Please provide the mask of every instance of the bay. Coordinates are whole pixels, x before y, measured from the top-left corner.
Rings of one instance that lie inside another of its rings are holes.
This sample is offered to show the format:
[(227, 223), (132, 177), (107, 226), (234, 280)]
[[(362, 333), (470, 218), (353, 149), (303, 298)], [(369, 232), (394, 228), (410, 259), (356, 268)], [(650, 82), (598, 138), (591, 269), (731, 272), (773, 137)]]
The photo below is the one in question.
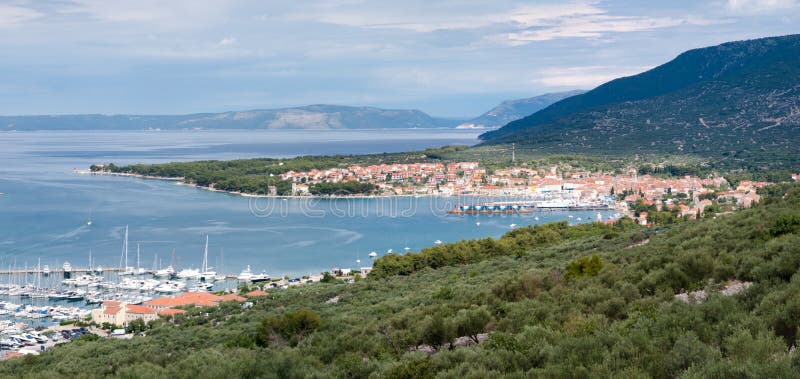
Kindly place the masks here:
[(120, 164), (261, 157), (289, 157), (301, 155), (354, 154), (409, 151), (446, 145), (476, 143), (478, 132), (457, 130), (325, 131), (114, 131), (0, 132), (0, 235), (0, 267), (36, 266), (37, 260), (56, 268), (68, 260), (74, 266), (87, 267), (90, 248), (96, 265), (120, 266), (124, 226), (129, 225), (131, 249), (129, 264), (134, 265), (136, 246), (141, 246), (141, 265), (147, 268), (172, 264), (179, 268), (200, 266), (206, 233), (210, 238), (209, 260), (220, 272), (237, 273), (249, 264), (255, 272), (265, 271), (273, 276), (297, 276), (319, 272), (334, 267), (370, 266), (368, 253), (417, 251), (439, 240), (446, 242), (472, 238), (497, 237), (511, 229), (511, 224), (523, 225), (562, 220), (593, 220), (597, 212), (558, 212), (537, 214), (480, 216), (452, 216), (445, 213), (459, 202), (475, 199), (417, 197), (324, 200), (318, 199), (255, 199), (207, 191), (166, 181), (74, 174), (73, 169), (86, 169), (90, 164), (112, 162)]

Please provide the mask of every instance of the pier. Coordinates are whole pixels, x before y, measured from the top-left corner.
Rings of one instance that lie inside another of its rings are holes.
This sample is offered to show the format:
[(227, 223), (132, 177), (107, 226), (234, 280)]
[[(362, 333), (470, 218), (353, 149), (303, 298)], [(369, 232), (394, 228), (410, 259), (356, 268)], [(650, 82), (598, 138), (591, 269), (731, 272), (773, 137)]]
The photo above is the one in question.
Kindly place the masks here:
[[(12, 269), (0, 269), (0, 275), (40, 274), (52, 274), (56, 275), (65, 273), (64, 268), (53, 268), (48, 271), (46, 271), (41, 268), (33, 267), (34, 268)], [(100, 272), (100, 270), (87, 268), (72, 268), (71, 270), (65, 272), (74, 273), (87, 273)], [(121, 267), (111, 267), (107, 268), (103, 267), (102, 272), (122, 272), (126, 270)]]
[(460, 204), (447, 213), (460, 215), (465, 214), (510, 214), (533, 213), (543, 211), (595, 211), (610, 210), (611, 208), (605, 204), (582, 204), (566, 201), (531, 201), (509, 202), (493, 202), (481, 204)]

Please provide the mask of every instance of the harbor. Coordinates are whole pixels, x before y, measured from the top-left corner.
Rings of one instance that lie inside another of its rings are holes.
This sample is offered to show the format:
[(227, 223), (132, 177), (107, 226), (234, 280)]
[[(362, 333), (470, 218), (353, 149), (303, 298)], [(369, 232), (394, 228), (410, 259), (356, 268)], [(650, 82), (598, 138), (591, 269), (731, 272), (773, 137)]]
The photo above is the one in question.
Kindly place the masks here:
[(464, 215), (485, 214), (520, 214), (533, 213), (547, 211), (606, 211), (613, 210), (612, 206), (605, 202), (580, 203), (573, 200), (557, 199), (555, 200), (538, 200), (518, 201), (490, 202), (474, 204), (459, 204), (448, 212), (448, 214)]

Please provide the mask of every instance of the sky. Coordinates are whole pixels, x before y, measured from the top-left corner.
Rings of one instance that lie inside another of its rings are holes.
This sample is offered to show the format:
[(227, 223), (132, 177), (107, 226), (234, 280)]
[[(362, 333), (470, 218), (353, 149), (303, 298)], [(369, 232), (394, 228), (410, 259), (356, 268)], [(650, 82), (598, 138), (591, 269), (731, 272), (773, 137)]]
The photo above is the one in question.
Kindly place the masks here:
[(435, 116), (474, 117), (505, 100), (570, 89), (589, 89), (613, 78), (634, 74), (662, 64), (686, 50), (731, 41), (800, 32), (800, 0), (536, 1), (405, 0), (401, 1), (329, 0), (272, 1), (268, 0), (124, 0), (0, 0), (0, 115), (101, 113), (106, 114), (177, 114), (286, 107), (313, 104), (332, 104), (419, 109)]

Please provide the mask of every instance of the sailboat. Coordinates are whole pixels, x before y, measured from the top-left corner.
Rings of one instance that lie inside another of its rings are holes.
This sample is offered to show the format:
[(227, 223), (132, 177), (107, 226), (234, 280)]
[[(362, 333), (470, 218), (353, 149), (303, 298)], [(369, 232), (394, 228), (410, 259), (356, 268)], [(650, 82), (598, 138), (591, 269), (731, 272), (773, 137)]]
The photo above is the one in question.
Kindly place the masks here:
[(140, 245), (141, 244), (137, 243), (137, 264), (135, 272), (136, 275), (142, 275), (146, 273), (145, 269), (140, 265)]
[(205, 244), (203, 261), (200, 274), (200, 279), (204, 281), (211, 281), (215, 280), (216, 272), (212, 270), (214, 268), (208, 266), (208, 236), (207, 234)]
[(132, 267), (128, 266), (128, 227), (126, 224), (125, 231), (123, 249), (124, 264), (122, 273), (121, 271), (119, 275), (133, 275), (134, 271)]
[[(370, 259), (371, 258), (373, 258), (377, 257), (377, 253), (374, 251), (369, 254)], [(390, 249), (388, 253), (391, 253), (391, 249)]]

